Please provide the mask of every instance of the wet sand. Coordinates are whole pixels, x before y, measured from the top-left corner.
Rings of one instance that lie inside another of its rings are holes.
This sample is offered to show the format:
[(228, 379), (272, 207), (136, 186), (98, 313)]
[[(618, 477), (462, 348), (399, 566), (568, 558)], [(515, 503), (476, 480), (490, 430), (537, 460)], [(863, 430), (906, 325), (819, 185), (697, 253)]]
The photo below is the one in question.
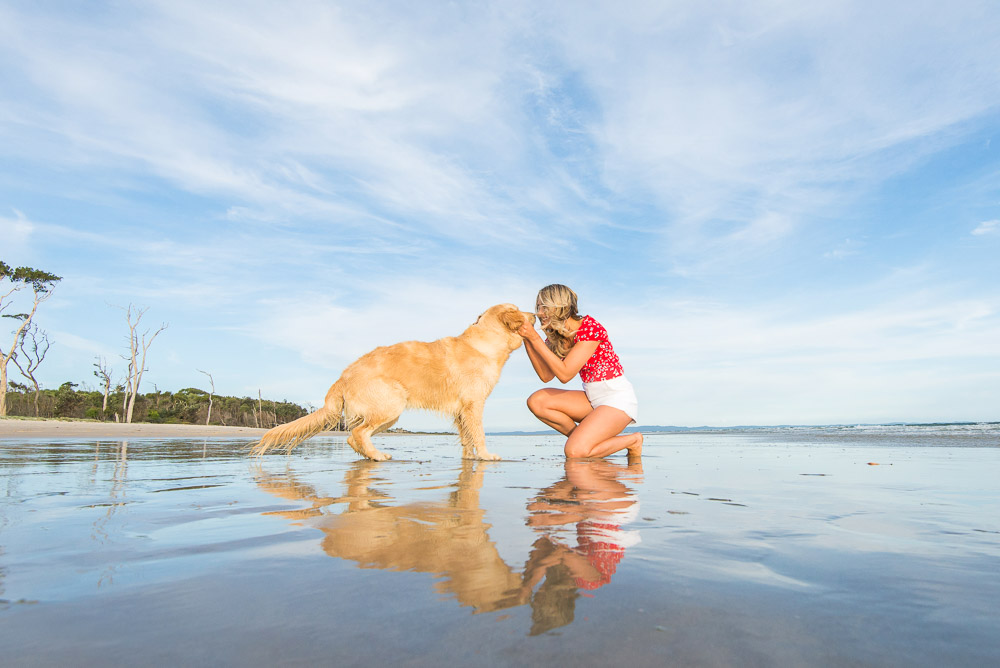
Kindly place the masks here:
[(489, 464), (463, 461), (453, 436), (397, 435), (378, 444), (395, 459), (381, 463), (359, 461), (341, 436), (318, 436), (288, 456), (246, 457), (247, 438), (4, 438), (0, 443), (0, 644), (10, 665), (404, 665), (871, 666), (997, 665), (1000, 661), (1000, 574), (999, 447), (943, 445), (824, 440), (816, 442), (754, 434), (650, 434), (641, 466), (627, 466), (624, 458), (566, 464), (555, 437), (491, 436), (490, 448), (506, 458)]
[(233, 437), (259, 437), (266, 429), (210, 425), (134, 423), (130, 424), (109, 422), (43, 419), (0, 418), (0, 439), (19, 438), (133, 438), (137, 437), (164, 438)]

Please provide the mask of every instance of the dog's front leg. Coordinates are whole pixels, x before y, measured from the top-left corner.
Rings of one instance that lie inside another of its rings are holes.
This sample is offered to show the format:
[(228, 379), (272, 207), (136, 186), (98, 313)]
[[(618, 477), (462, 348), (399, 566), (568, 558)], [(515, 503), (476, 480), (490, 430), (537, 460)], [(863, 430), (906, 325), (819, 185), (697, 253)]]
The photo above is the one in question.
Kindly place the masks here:
[(486, 465), (479, 461), (474, 461), (469, 458), (465, 458), (462, 463), (462, 469), (459, 475), (456, 490), (451, 497), (455, 507), (460, 509), (480, 511), (479, 498), (484, 479)]
[(485, 443), (485, 437), (482, 419), (484, 402), (471, 402), (464, 405), (456, 419), (463, 448), (463, 457), (467, 459), (499, 460), (500, 456), (488, 452)]

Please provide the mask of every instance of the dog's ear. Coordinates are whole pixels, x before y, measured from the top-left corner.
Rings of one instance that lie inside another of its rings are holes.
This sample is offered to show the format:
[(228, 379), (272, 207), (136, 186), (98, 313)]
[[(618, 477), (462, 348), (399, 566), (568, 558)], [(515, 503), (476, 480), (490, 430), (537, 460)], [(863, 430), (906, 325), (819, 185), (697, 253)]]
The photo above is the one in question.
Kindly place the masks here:
[(500, 316), (501, 323), (511, 331), (517, 331), (525, 321), (520, 311), (513, 309), (503, 312)]

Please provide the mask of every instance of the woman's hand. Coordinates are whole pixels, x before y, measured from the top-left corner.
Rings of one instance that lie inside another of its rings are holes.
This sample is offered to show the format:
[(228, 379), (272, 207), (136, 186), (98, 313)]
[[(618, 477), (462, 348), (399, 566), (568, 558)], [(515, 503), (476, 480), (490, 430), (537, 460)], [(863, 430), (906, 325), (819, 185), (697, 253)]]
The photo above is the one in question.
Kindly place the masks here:
[(542, 350), (544, 350), (554, 357), (547, 349), (543, 340), (531, 322), (524, 322), (516, 332), (522, 337), (525, 350), (534, 369), (540, 380), (544, 382), (548, 382), (555, 377), (547, 362), (544, 359)]
[(526, 320), (516, 332), (525, 339), (529, 339), (535, 337), (540, 337), (538, 333), (534, 328), (533, 323), (530, 323)]

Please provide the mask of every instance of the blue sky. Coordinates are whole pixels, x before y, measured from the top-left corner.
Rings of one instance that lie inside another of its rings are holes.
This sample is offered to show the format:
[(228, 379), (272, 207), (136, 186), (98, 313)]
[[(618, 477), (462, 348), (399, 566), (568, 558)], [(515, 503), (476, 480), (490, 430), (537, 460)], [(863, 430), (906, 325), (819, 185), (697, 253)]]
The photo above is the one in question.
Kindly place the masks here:
[[(151, 347), (144, 390), (207, 386), (197, 368), (212, 372), (218, 393), (265, 396), (317, 405), (345, 365), (377, 345), (458, 334), (488, 305), (510, 301), (530, 309), (539, 286), (561, 281), (579, 292), (582, 310), (603, 321), (640, 396), (641, 423), (684, 425), (1000, 420), (1000, 11), (993, 2), (736, 2), (214, 3), (173, 1), (133, 3), (0, 3), (0, 260), (51, 271), (65, 277), (37, 317), (56, 343), (41, 370), (42, 385), (89, 381), (95, 355), (105, 355), (122, 374), (126, 320), (115, 306), (146, 305), (148, 325), (170, 324)], [(539, 383), (518, 350), (487, 405), (487, 430), (537, 428), (523, 401)], [(434, 415), (410, 413), (399, 426), (422, 429), (448, 425)]]

